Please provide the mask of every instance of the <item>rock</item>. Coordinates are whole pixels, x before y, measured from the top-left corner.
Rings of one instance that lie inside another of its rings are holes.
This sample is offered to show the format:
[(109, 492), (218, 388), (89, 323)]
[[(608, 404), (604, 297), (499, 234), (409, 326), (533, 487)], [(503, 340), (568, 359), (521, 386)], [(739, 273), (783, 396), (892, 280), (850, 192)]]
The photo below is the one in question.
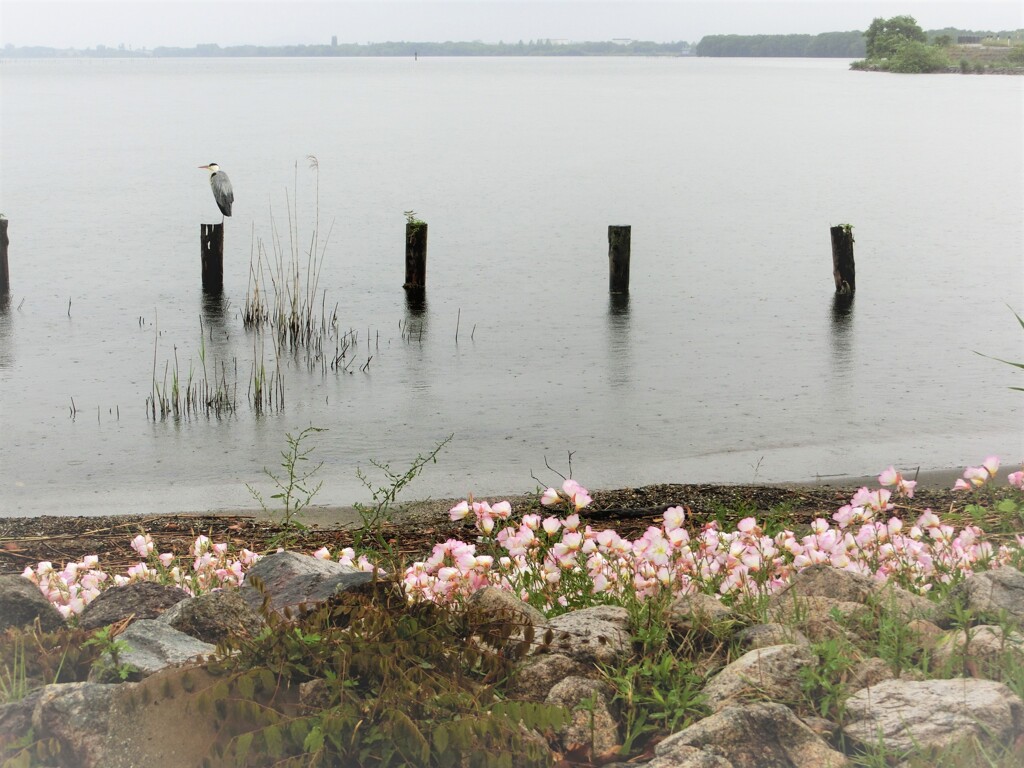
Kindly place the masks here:
[(966, 630), (953, 630), (946, 633), (935, 646), (931, 660), (932, 670), (955, 674), (968, 674), (972, 677), (997, 679), (1007, 667), (1024, 665), (1024, 636), (1015, 631), (1005, 632), (1001, 626), (979, 625)]
[(856, 693), (846, 701), (844, 733), (848, 738), (866, 746), (876, 747), (882, 744), (888, 750), (896, 753), (917, 749), (943, 748), (972, 735), (989, 744), (1008, 744), (1019, 733), (1024, 715), (1024, 701), (1003, 684), (985, 680), (957, 678), (957, 679), (920, 681), (890, 680)]
[(23, 698), (0, 705), (0, 761), (8, 754), (5, 750), (21, 740), (31, 731), (33, 713), (42, 693), (42, 689), (38, 689), (29, 693)]
[(804, 667), (816, 665), (819, 660), (808, 645), (784, 644), (751, 650), (724, 668), (707, 682), (703, 691), (709, 706), (714, 712), (746, 699), (767, 699), (775, 701), (792, 702), (800, 699), (802, 692), (800, 672)]
[(293, 609), (303, 604), (310, 608), (339, 592), (366, 584), (373, 580), (373, 574), (361, 571), (353, 567), (292, 552), (279, 552), (261, 558), (246, 574), (240, 593), (252, 609), (259, 611), (264, 597), (253, 586), (254, 581), (260, 581), (269, 598), (269, 606), (272, 611), (283, 615), (286, 609)]
[(506, 693), (510, 698), (541, 702), (545, 700), (554, 685), (570, 676), (599, 678), (600, 674), (592, 664), (588, 665), (558, 653), (530, 656), (517, 664)]
[(745, 651), (788, 643), (798, 645), (810, 645), (810, 642), (804, 634), (797, 629), (779, 623), (767, 623), (749, 626), (742, 629), (735, 636), (735, 640), (739, 648)]
[(546, 704), (563, 707), (571, 712), (571, 720), (558, 734), (563, 750), (570, 750), (580, 747), (588, 748), (592, 755), (605, 755), (620, 745), (617, 721), (610, 711), (611, 694), (606, 684), (589, 678), (570, 676), (555, 685), (546, 698)]
[(42, 689), (32, 717), (33, 734), (38, 738), (56, 738), (61, 744), (60, 764), (91, 768), (104, 765), (105, 743), (111, 720), (110, 714), (114, 700), (123, 689), (122, 685), (86, 682), (48, 685)]
[(79, 616), (79, 627), (89, 630), (101, 628), (130, 617), (137, 619), (153, 619), (175, 604), (188, 597), (188, 593), (178, 587), (163, 585), (147, 581), (139, 581), (112, 587), (100, 593), (92, 602), (88, 604)]
[[(90, 682), (118, 682), (125, 679), (136, 681), (149, 676), (169, 666), (175, 666), (215, 652), (215, 646), (202, 642), (179, 631), (158, 620), (142, 619), (134, 622), (123, 632), (115, 638), (115, 642), (123, 642), (127, 647), (118, 654), (116, 661), (107, 654), (103, 655), (90, 672)], [(122, 669), (128, 672), (126, 677), (121, 676)]]
[(848, 690), (852, 692), (876, 685), (887, 680), (894, 679), (895, 676), (889, 664), (883, 659), (876, 657), (869, 657), (858, 662), (849, 670)]
[(33, 624), (38, 618), (42, 631), (51, 632), (64, 626), (64, 620), (61, 615), (42, 593), (37, 585), (22, 576), (14, 575), (2, 575), (0, 579), (0, 632), (12, 627), (23, 627)]
[(915, 659), (919, 659), (922, 653), (931, 653), (943, 635), (943, 630), (933, 622), (921, 619), (916, 619), (909, 622), (906, 626), (908, 640), (912, 643), (917, 650), (915, 654)]
[[(655, 747), (656, 761), (651, 763), (657, 768), (668, 768), (677, 764), (669, 762), (677, 752), (690, 762), (682, 765), (705, 765), (694, 762), (693, 749), (721, 758), (734, 768), (837, 768), (847, 765), (846, 758), (830, 747), (784, 705), (772, 702), (756, 702), (748, 704), (729, 706), (668, 737)], [(708, 767), (725, 768), (719, 763), (707, 763)]]
[(253, 636), (259, 633), (265, 622), (261, 616), (244, 600), (236, 589), (215, 591), (180, 601), (162, 614), (158, 619), (177, 630), (206, 643), (216, 644), (227, 637), (235, 635)]
[(781, 606), (797, 597), (822, 597), (846, 603), (857, 603), (877, 606), (889, 611), (894, 611), (905, 619), (920, 618), (930, 619), (936, 612), (936, 605), (926, 598), (912, 593), (891, 582), (878, 582), (871, 577), (823, 564), (808, 567), (793, 578), (788, 586), (772, 598), (772, 605)]
[(546, 629), (540, 628), (533, 652), (559, 653), (584, 663), (613, 664), (629, 656), (632, 651), (632, 640), (628, 631), (628, 611), (623, 607), (602, 605), (579, 610), (561, 615), (547, 622), (547, 628), (551, 630), (549, 643), (544, 642)]
[(542, 612), (520, 599), (509, 591), (497, 587), (489, 586), (478, 590), (469, 597), (466, 605), (469, 618), (474, 628), (478, 627), (485, 642), (493, 645), (490, 639), (496, 633), (500, 637), (509, 629), (508, 624), (519, 625), (511, 633), (500, 649), (511, 650), (517, 647), (530, 635), (535, 641), (542, 632), (538, 629), (546, 623), (546, 617)]
[[(947, 606), (959, 603), (977, 618), (995, 619), (1001, 615), (1008, 617), (1019, 624), (1024, 625), (1024, 574), (1009, 565), (994, 569), (973, 574), (955, 587), (948, 597)], [(948, 609), (942, 619), (947, 623), (952, 619), (951, 613)]]
[(693, 634), (700, 640), (719, 639), (731, 633), (734, 624), (738, 621), (738, 617), (718, 599), (713, 596), (701, 593), (679, 595), (669, 606), (666, 614), (670, 627), (678, 639)]
[(842, 636), (854, 641), (856, 637), (840, 623), (835, 617), (852, 620), (863, 619), (868, 621), (872, 618), (870, 609), (861, 603), (842, 601), (822, 596), (798, 597), (792, 594), (789, 599), (780, 603), (769, 609), (769, 616), (775, 621), (784, 625), (797, 625), (805, 636), (814, 642)]
[[(651, 761), (645, 764), (645, 768), (734, 768), (733, 763), (713, 753), (694, 747), (680, 745), (668, 755), (655, 758)], [(632, 768), (631, 765), (624, 768)]]

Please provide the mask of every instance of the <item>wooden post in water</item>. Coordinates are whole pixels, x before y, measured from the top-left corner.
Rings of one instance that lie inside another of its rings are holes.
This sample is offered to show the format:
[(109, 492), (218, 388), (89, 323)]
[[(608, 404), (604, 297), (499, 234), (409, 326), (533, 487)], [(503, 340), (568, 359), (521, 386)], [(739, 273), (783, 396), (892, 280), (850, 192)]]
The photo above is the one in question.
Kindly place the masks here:
[(203, 291), (209, 293), (219, 293), (223, 291), (223, 254), (224, 232), (223, 224), (201, 224), (201, 245), (202, 285)]
[(410, 217), (406, 225), (405, 280), (404, 289), (425, 289), (428, 230), (427, 223)]
[(624, 294), (629, 292), (630, 249), (631, 245), (631, 225), (610, 225), (608, 229), (609, 251), (609, 289), (611, 294)]
[(851, 225), (845, 224), (830, 227), (832, 249), (833, 273), (837, 294), (852, 295), (855, 290), (855, 280), (854, 239)]
[(8, 220), (0, 213), (0, 295), (9, 293), (10, 287), (9, 274), (8, 251), (9, 240), (7, 231), (8, 229)]

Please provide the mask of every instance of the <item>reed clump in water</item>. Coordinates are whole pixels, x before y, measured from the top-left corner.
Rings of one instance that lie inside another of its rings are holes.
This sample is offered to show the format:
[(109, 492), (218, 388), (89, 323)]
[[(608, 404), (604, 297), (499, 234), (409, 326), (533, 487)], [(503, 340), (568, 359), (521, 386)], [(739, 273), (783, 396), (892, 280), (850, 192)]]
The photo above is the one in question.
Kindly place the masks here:
[(277, 351), (290, 353), (309, 370), (320, 369), (323, 373), (348, 371), (359, 340), (355, 329), (342, 330), (338, 318), (338, 304), (328, 311), (325, 291), (319, 289), (320, 276), (331, 231), (321, 238), (319, 202), (319, 170), (316, 158), (311, 155), (308, 159), (316, 176), (314, 222), (308, 245), (303, 247), (299, 232), (297, 198), (286, 191), (286, 206), (288, 222), (287, 243), (283, 241), (275, 220), (271, 218), (270, 253), (262, 239), (253, 235), (248, 283), (243, 318), (244, 328), (271, 337)]
[(159, 335), (158, 324), (154, 330), (154, 350), (151, 394), (146, 399), (146, 414), (154, 421), (158, 420), (191, 418), (200, 416), (220, 418), (235, 412), (237, 399), (237, 360), (234, 360), (234, 381), (229, 385), (226, 365), (222, 360), (219, 369), (216, 362), (212, 363), (213, 373), (212, 379), (207, 371), (205, 342), (200, 319), (200, 359), (202, 374), (200, 379), (190, 360), (187, 376), (181, 376), (176, 345), (174, 347), (173, 370), (169, 361), (165, 361), (162, 380), (157, 379), (157, 359)]

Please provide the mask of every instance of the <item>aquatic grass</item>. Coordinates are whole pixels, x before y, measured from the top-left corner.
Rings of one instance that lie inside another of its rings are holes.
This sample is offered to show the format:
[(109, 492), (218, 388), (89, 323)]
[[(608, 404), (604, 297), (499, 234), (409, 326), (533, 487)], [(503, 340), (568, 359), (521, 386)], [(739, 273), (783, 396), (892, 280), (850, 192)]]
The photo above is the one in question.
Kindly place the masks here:
[(200, 318), (200, 339), (199, 360), (203, 371), (200, 379), (190, 357), (187, 376), (180, 373), (177, 344), (173, 346), (173, 370), (169, 360), (165, 361), (162, 381), (157, 379), (157, 363), (160, 331), (157, 323), (154, 328), (154, 350), (151, 392), (146, 399), (145, 408), (148, 418), (157, 421), (186, 419), (200, 416), (220, 418), (234, 412), (236, 408), (237, 388), (237, 359), (234, 363), (234, 381), (229, 385), (226, 364), (221, 360), (219, 375), (216, 362), (212, 364), (214, 378), (210, 378), (207, 367), (205, 340), (202, 318)]

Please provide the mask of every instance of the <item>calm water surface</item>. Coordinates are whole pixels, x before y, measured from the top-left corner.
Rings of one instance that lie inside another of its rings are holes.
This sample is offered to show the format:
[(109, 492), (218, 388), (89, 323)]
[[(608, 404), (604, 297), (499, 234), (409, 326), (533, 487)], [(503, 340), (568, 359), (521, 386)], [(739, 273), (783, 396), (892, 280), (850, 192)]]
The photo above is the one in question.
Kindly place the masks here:
[[(1024, 312), (1022, 249), (1024, 78), (890, 76), (851, 72), (843, 61), (656, 59), (427, 59), (0, 61), (0, 210), (10, 218), (12, 295), (0, 312), (0, 514), (169, 512), (253, 506), (246, 484), (271, 492), (262, 468), (277, 467), (286, 432), (322, 426), (312, 458), (323, 460), (321, 502), (339, 504), (369, 500), (355, 473), (378, 459), (399, 471), (451, 433), (453, 441), (408, 492), (413, 497), (526, 491), (567, 469), (591, 488), (657, 482), (780, 481), (877, 472), (886, 466), (942, 468), (978, 462), (992, 451), (1011, 461), (1024, 456), (1019, 372), (974, 353), (1024, 360), (1024, 336), (1007, 306)], [(309, 369), (302, 358), (276, 353), (242, 325), (251, 254), (259, 243), (288, 252), (292, 227), (303, 266), (318, 213), (324, 254), (318, 297), (359, 344), (347, 373)], [(239, 389), (233, 416), (148, 419), (144, 401), (166, 369), (202, 376), (202, 355)], [(201, 165), (213, 160), (229, 173), (237, 191), (234, 216), (227, 221), (224, 300), (203, 303), (197, 225), (220, 220)], [(405, 210), (430, 223), (426, 306), (409, 305), (402, 289)], [(855, 225), (858, 291), (852, 308), (834, 306), (828, 226)], [(607, 228), (611, 224), (632, 224), (632, 280), (629, 301), (612, 301), (607, 292)], [(285, 408), (258, 416), (245, 396), (254, 359), (283, 371)]]

